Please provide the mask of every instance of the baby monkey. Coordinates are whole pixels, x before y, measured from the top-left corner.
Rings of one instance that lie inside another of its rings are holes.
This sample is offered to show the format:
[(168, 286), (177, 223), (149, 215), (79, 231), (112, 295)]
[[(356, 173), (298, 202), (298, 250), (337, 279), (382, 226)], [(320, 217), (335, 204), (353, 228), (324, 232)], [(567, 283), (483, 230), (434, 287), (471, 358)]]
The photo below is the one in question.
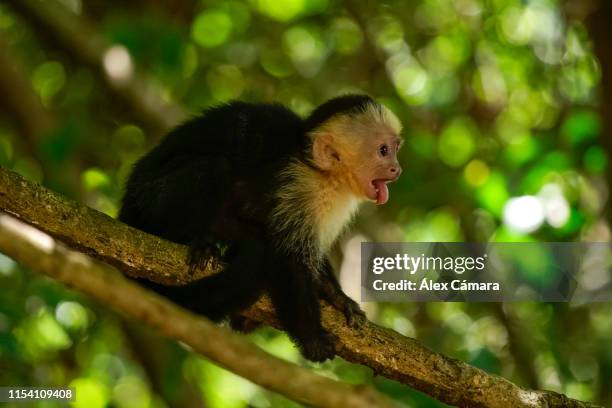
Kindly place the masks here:
[(324, 299), (344, 313), (349, 324), (354, 326), (365, 318), (359, 306), (342, 291), (326, 256), (332, 245), (356, 212), (360, 203), (369, 200), (381, 205), (389, 201), (388, 183), (397, 180), (402, 171), (396, 156), (402, 142), (400, 137), (401, 125), (394, 114), (367, 95), (346, 95), (331, 99), (318, 107), (305, 120), (279, 104), (258, 104), (235, 102), (212, 108), (172, 130), (163, 141), (137, 162), (127, 183), (119, 219), (132, 226), (189, 247), (188, 262), (192, 268), (201, 267), (213, 257), (222, 260), (225, 266), (220, 272), (183, 286), (165, 286), (146, 281), (140, 282), (188, 309), (217, 321), (229, 317), (238, 322), (238, 313), (253, 303), (264, 291), (269, 294), (281, 323), (309, 361), (323, 361), (335, 356), (333, 336), (322, 327), (319, 300)]

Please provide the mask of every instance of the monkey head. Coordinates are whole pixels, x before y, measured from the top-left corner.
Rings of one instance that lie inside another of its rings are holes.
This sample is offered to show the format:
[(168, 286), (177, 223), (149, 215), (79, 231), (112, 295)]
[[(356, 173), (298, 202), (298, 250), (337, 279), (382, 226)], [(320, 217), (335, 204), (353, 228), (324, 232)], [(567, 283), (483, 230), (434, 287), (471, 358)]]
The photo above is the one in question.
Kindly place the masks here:
[(345, 188), (359, 198), (373, 201), (380, 205), (388, 202), (389, 194), (387, 184), (398, 179), (402, 171), (396, 156), (403, 142), (400, 137), (401, 125), (397, 118), (391, 111), (368, 96), (356, 95), (348, 95), (332, 99), (317, 108), (306, 121), (307, 129), (311, 142), (311, 159), (314, 165), (328, 177), (328, 182), (333, 183), (337, 189)]

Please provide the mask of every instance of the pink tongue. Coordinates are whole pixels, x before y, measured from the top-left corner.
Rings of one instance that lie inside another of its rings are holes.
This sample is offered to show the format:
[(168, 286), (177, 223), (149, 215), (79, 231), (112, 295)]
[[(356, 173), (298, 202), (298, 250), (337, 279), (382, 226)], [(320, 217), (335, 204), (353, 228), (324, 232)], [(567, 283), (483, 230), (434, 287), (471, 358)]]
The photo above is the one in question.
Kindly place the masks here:
[(378, 190), (376, 203), (379, 205), (385, 204), (388, 200), (389, 196), (389, 191), (386, 182), (382, 180), (374, 180), (373, 183), (374, 187)]

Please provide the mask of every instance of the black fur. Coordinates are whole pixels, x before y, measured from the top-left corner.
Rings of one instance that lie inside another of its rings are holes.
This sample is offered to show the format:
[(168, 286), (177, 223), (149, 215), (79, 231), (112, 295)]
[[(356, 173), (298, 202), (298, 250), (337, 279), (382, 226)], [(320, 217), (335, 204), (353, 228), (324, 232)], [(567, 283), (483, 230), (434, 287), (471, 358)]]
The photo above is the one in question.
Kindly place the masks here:
[[(344, 312), (350, 323), (363, 316), (357, 305), (342, 292), (328, 264), (318, 274), (308, 268), (299, 255), (280, 250), (279, 238), (270, 231), (269, 215), (275, 204), (275, 194), (280, 182), (278, 174), (292, 159), (307, 160), (308, 142), (307, 132), (338, 113), (362, 109), (369, 97), (347, 96), (327, 102), (305, 120), (280, 105), (235, 102), (211, 109), (171, 131), (163, 141), (137, 163), (127, 184), (119, 219), (132, 226), (175, 242), (188, 245), (190, 249), (189, 263), (195, 267), (208, 261), (211, 256), (221, 256), (220, 245), (227, 247), (222, 259), (228, 265), (219, 273), (184, 286), (165, 286), (146, 281), (141, 283), (187, 308), (216, 320), (234, 316), (254, 301), (264, 290), (268, 292), (276, 308), (279, 319), (310, 360), (319, 361), (334, 357), (332, 336), (324, 330), (320, 321), (319, 299), (324, 298)], [(243, 320), (235, 317), (234, 322)]]
[(316, 108), (307, 119), (305, 124), (307, 131), (313, 130), (321, 125), (330, 118), (338, 114), (354, 114), (365, 110), (369, 104), (379, 106), (372, 98), (366, 95), (345, 95), (330, 100)]

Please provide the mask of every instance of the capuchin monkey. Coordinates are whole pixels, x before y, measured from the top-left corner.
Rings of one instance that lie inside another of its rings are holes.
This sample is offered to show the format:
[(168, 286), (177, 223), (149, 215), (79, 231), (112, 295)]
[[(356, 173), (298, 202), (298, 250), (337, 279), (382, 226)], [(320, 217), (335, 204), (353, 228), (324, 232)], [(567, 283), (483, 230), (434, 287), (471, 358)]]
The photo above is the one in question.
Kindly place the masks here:
[(137, 162), (127, 183), (119, 219), (134, 227), (189, 247), (188, 262), (191, 268), (201, 268), (213, 259), (221, 259), (226, 266), (218, 273), (182, 286), (166, 286), (142, 280), (143, 284), (182, 306), (216, 321), (229, 317), (239, 326), (239, 312), (249, 306), (265, 291), (269, 294), (281, 323), (309, 361), (323, 361), (334, 357), (334, 337), (322, 327), (319, 300), (324, 299), (342, 312), (351, 326), (361, 323), (365, 317), (357, 304), (343, 293), (326, 256), (332, 245), (364, 200), (384, 205), (390, 196), (387, 183), (397, 180), (402, 171), (396, 156), (402, 142), (400, 137), (401, 125), (394, 114), (367, 95), (345, 95), (324, 102), (304, 120), (282, 105), (235, 102), (212, 108), (171, 131), (159, 145)]

